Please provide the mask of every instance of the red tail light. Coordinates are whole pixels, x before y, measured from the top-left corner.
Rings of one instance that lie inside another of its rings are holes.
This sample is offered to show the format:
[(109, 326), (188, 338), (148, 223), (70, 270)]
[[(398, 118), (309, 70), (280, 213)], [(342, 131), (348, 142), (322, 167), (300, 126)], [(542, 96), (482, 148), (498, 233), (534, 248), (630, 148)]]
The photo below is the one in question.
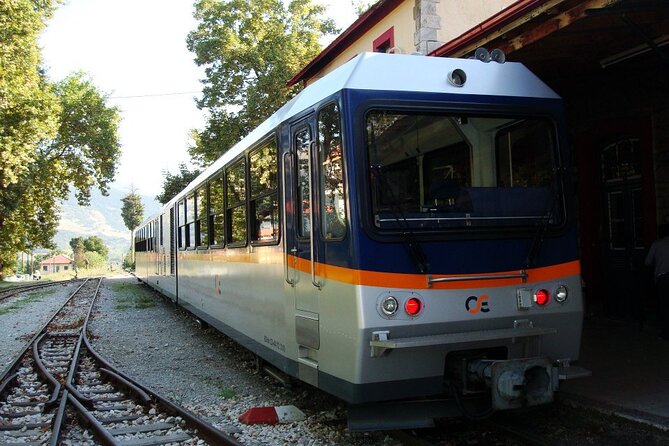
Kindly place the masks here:
[(410, 316), (414, 316), (418, 314), (421, 310), (423, 305), (421, 301), (417, 298), (413, 297), (406, 301), (404, 306), (406, 313), (410, 315)]
[(541, 289), (536, 292), (534, 296), (534, 301), (539, 305), (545, 305), (549, 302), (550, 298), (550, 295), (548, 291), (544, 289)]

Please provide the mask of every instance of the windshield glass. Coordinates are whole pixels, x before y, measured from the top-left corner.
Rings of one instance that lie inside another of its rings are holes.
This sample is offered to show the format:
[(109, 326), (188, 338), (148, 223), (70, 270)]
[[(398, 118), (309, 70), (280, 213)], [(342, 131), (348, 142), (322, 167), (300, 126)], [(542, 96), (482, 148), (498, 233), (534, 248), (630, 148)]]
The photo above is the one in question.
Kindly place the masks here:
[(373, 110), (366, 117), (367, 147), (370, 164), (371, 202), (375, 226), (380, 229), (423, 229), (432, 230), (444, 228), (518, 226), (536, 226), (538, 220), (557, 225), (562, 217), (558, 211), (558, 190), (555, 165), (555, 140), (553, 124), (549, 119), (426, 113), (383, 110)]

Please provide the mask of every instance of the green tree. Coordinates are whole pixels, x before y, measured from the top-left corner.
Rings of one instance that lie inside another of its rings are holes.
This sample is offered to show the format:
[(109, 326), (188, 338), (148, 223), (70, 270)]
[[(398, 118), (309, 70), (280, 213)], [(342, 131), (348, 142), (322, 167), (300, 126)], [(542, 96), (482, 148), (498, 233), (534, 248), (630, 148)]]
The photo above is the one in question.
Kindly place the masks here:
[(332, 20), (323, 17), (324, 7), (309, 0), (231, 0), (223, 2), (216, 0), (196, 0), (194, 17), (199, 21), (198, 28), (190, 33), (187, 40), (188, 49), (196, 54), (196, 64), (206, 67), (202, 100), (198, 100), (198, 107), (209, 112), (208, 123), (198, 134), (194, 146), (188, 150), (194, 161), (203, 166), (210, 164), (297, 93), (300, 86), (288, 87), (285, 82), (296, 74), (305, 64), (320, 52), (319, 38), (337, 31)]
[[(50, 92), (44, 77), (38, 68), (40, 63), (40, 53), (37, 39), (44, 26), (44, 21), (51, 16), (53, 9), (52, 2), (44, 1), (17, 0), (12, 2), (0, 1), (0, 279), (3, 273), (3, 265), (13, 265), (16, 253), (28, 247), (28, 230), (25, 226), (34, 226), (33, 200), (21, 201), (17, 200), (30, 184), (29, 166), (32, 162), (35, 148), (40, 141), (53, 136), (57, 128), (57, 100)], [(49, 227), (44, 229), (48, 238)]]
[(157, 195), (155, 199), (162, 204), (166, 204), (168, 202), (181, 191), (202, 172), (198, 169), (189, 170), (185, 163), (179, 163), (179, 172), (176, 174), (172, 174), (168, 171), (163, 171), (163, 177), (162, 190), (161, 194)]
[(376, 0), (351, 0), (351, 3), (357, 15), (361, 16), (365, 13), (374, 5), (379, 2)]
[(93, 251), (86, 251), (84, 255), (84, 268), (99, 268), (105, 266), (106, 262), (106, 257), (102, 256), (99, 252)]
[(85, 243), (83, 237), (77, 237), (70, 240), (69, 244), (72, 249), (73, 253), (73, 258), (75, 266), (82, 267), (83, 265), (85, 250)]
[(108, 183), (113, 179), (120, 152), (117, 134), (119, 118), (118, 109), (106, 105), (106, 98), (82, 73), (76, 73), (55, 84), (48, 82), (40, 65), (41, 61), (37, 39), (57, 1), (12, 0), (0, 2), (0, 272), (3, 265), (13, 264), (16, 253), (39, 246), (50, 248), (58, 225), (59, 202), (67, 197), (72, 186), (80, 203), (87, 205), (92, 187), (98, 186), (105, 195)]
[(109, 251), (107, 246), (101, 238), (96, 236), (91, 236), (83, 241), (85, 250), (87, 252), (97, 252), (103, 259), (107, 259)]
[(121, 213), (125, 225), (131, 232), (131, 249), (133, 261), (134, 263), (134, 231), (143, 220), (144, 208), (140, 195), (136, 193), (135, 187), (132, 187), (130, 192), (122, 199), (123, 203)]

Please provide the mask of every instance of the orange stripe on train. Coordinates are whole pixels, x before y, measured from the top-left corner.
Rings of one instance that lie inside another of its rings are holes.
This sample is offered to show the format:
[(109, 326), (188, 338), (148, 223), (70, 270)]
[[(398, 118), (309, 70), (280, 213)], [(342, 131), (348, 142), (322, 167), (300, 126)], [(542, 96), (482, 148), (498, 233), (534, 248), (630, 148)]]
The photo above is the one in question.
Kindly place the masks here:
[[(554, 280), (563, 277), (580, 275), (581, 270), (579, 260), (546, 267), (534, 268), (526, 270), (528, 276), (526, 282), (519, 278), (489, 279), (482, 280), (478, 279), (449, 282), (440, 282), (429, 285), (425, 274), (412, 274), (379, 272), (359, 270), (318, 263), (315, 266), (317, 276), (335, 281), (357, 285), (395, 288), (416, 289), (457, 289), (501, 287)], [(294, 267), (305, 273), (310, 273), (310, 261), (291, 256), (288, 262), (290, 267)], [(440, 275), (435, 275), (434, 278), (462, 277), (479, 277), (482, 273), (474, 274)], [(520, 270), (495, 273), (500, 275), (519, 273)]]

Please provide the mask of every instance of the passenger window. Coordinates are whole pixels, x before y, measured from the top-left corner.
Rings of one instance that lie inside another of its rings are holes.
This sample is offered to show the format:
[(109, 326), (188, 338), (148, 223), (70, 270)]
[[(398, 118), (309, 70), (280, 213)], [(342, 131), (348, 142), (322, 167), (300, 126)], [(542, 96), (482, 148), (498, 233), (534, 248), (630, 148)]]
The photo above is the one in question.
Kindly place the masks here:
[(320, 173), (320, 195), (322, 226), (322, 234), (325, 239), (342, 239), (346, 233), (347, 221), (345, 198), (342, 141), (339, 110), (337, 104), (331, 104), (319, 112), (318, 119), (318, 138)]
[(225, 213), (223, 195), (223, 176), (219, 175), (213, 179), (208, 183), (209, 197), (209, 223), (210, 235), (209, 244), (212, 246), (220, 247), (224, 245), (225, 241), (225, 234), (224, 217)]
[(246, 193), (246, 177), (245, 160), (241, 159), (226, 171), (227, 179), (227, 217), (229, 224), (227, 239), (229, 244), (240, 246), (245, 244), (247, 239)]
[(186, 247), (191, 248), (195, 246), (195, 215), (196, 217), (195, 208), (195, 199), (194, 194), (186, 198)]
[(250, 153), (251, 200), (252, 219), (252, 241), (262, 243), (278, 242), (279, 232), (279, 223), (277, 177), (277, 154), (276, 141), (270, 143)]
[(298, 237), (307, 238), (310, 236), (310, 203), (309, 164), (311, 136), (308, 127), (295, 134), (295, 145), (297, 157), (297, 181), (298, 183), (297, 188), (298, 194), (297, 198), (298, 202)]
[(187, 245), (186, 241), (187, 239), (187, 234), (186, 229), (187, 227), (186, 222), (186, 218), (185, 201), (181, 200), (178, 204), (178, 223), (179, 227), (178, 242), (179, 249), (185, 249)]
[(196, 221), (195, 228), (196, 226), (197, 247), (208, 247), (208, 235), (207, 194), (205, 188), (199, 188), (196, 193)]

